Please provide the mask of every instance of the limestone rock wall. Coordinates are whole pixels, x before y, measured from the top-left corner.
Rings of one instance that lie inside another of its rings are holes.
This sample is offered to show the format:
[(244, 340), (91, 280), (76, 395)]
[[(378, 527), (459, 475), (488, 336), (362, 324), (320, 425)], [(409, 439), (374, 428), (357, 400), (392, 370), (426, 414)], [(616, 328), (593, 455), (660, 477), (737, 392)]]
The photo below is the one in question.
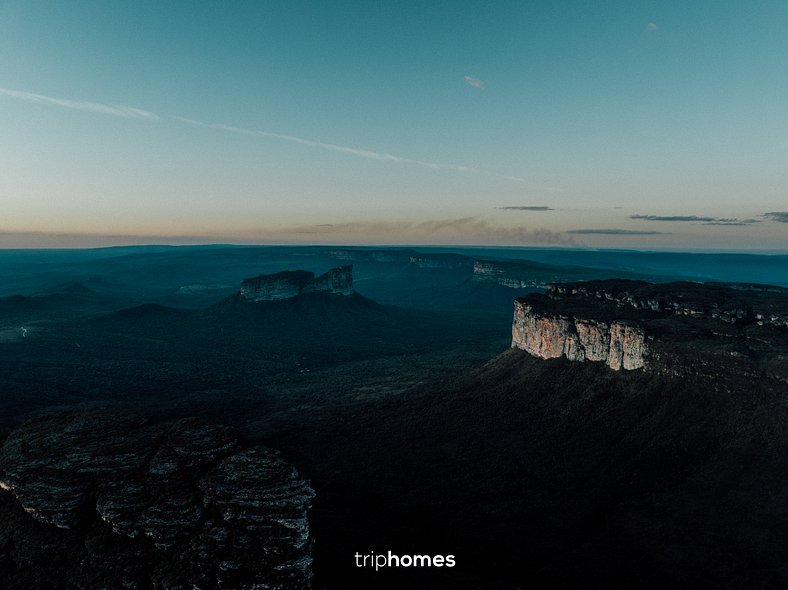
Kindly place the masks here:
[(426, 269), (463, 269), (472, 267), (472, 260), (466, 257), (459, 255), (447, 253), (442, 253), (438, 254), (422, 254), (409, 257), (410, 264), (416, 267)]
[(646, 351), (645, 336), (643, 329), (630, 323), (613, 321), (609, 323), (550, 314), (542, 314), (526, 302), (518, 300), (515, 304), (512, 332), (512, 347), (522, 349), (535, 356), (543, 359), (564, 357), (574, 361), (589, 361), (604, 362), (614, 370), (632, 370), (644, 367)]
[(246, 279), (241, 283), (240, 295), (243, 299), (256, 302), (282, 300), (296, 297), (304, 293), (326, 293), (338, 295), (350, 295), (354, 293), (353, 282), (352, 265), (346, 265), (329, 270), (316, 278), (313, 272), (300, 270), (294, 271), (287, 271)]
[(351, 295), (354, 291), (353, 285), (352, 266), (348, 265), (332, 269), (308, 282), (304, 287), (302, 292), (306, 293), (317, 292), (322, 292), (341, 295)]
[(535, 276), (533, 271), (528, 272), (523, 270), (517, 271), (498, 263), (487, 261), (474, 261), (472, 281), (477, 282), (491, 282), (499, 284), (503, 286), (516, 289), (533, 288), (545, 288), (546, 284), (543, 278)]
[(747, 322), (784, 327), (788, 327), (788, 315), (785, 311), (784, 298), (788, 290), (777, 286), (744, 284), (712, 283), (701, 289), (698, 284), (684, 282), (672, 283), (671, 291), (660, 291), (658, 286), (643, 281), (615, 280), (549, 284), (546, 288), (549, 297), (560, 299), (573, 298), (596, 299), (610, 302), (620, 307), (629, 307), (639, 310), (669, 313), (676, 316), (705, 317), (731, 324)]

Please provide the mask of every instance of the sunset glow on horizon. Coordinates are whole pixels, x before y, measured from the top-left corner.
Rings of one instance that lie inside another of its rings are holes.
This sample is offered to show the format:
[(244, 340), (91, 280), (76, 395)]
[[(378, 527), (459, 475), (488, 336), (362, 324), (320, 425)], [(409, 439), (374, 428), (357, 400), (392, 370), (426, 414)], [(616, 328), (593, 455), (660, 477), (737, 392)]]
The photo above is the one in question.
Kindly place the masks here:
[(725, 3), (587, 3), (451, 2), (334, 5), (320, 2), (232, 3), (74, 3), (12, 0), (0, 3), (0, 248), (81, 247), (152, 243), (501, 245), (705, 250), (788, 250), (788, 79), (784, 75), (788, 4), (750, 6)]

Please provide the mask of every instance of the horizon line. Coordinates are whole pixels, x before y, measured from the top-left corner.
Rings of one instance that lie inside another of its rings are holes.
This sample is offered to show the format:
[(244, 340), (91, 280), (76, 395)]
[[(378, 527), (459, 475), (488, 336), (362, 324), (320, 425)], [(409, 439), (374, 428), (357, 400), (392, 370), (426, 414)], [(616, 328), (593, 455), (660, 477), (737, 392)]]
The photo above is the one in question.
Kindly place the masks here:
[(469, 243), (465, 244), (441, 244), (407, 243), (403, 244), (377, 243), (354, 244), (341, 242), (333, 243), (307, 243), (279, 242), (259, 243), (206, 242), (185, 244), (168, 243), (116, 244), (100, 246), (56, 246), (22, 247), (0, 246), (0, 252), (21, 251), (61, 251), (74, 250), (78, 251), (122, 249), (167, 248), (271, 248), (275, 247), (298, 248), (332, 248), (365, 249), (375, 248), (398, 249), (419, 248), (511, 250), (553, 250), (604, 251), (650, 253), (679, 253), (696, 254), (700, 253), (719, 254), (784, 255), (788, 255), (788, 248), (746, 248), (742, 249), (704, 248), (650, 247), (646, 249), (634, 247), (616, 247), (572, 245), (498, 245)]

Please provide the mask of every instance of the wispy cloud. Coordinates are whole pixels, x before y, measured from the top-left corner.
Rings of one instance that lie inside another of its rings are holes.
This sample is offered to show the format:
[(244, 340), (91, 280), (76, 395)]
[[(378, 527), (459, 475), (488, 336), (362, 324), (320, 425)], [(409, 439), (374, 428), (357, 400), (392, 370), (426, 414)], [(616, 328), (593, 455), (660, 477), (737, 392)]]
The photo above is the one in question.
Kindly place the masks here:
[(717, 218), (691, 215), (687, 216), (670, 216), (644, 215), (636, 214), (630, 216), (630, 219), (653, 221), (680, 222), (709, 222), (718, 220)]
[[(355, 147), (351, 147), (273, 132), (200, 121), (183, 117), (170, 115), (169, 119), (190, 125), (226, 132), (262, 138), (274, 139), (346, 154), (362, 158), (380, 161), (415, 165), (435, 170), (477, 174), (520, 183), (527, 182), (523, 177), (502, 174), (479, 168), (460, 165), (439, 163), (409, 158), (397, 155)], [(0, 88), (0, 95), (11, 97), (33, 103), (48, 105), (125, 118), (159, 120), (160, 116), (149, 111), (132, 107), (56, 98), (32, 93)]]
[(463, 78), (466, 84), (475, 88), (483, 89), (486, 83), (479, 79), (469, 75), (465, 75)]
[(645, 30), (648, 31), (654, 31), (658, 30), (658, 26), (654, 23), (652, 22), (650, 22), (646, 25)]
[(172, 245), (221, 243), (226, 244), (351, 244), (361, 245), (378, 244), (416, 245), (421, 244), (490, 245), (544, 245), (581, 246), (571, 236), (545, 229), (505, 226), (474, 217), (452, 219), (442, 219), (419, 222), (409, 221), (386, 221), (378, 220), (271, 227), (264, 226), (244, 229), (220, 230), (210, 234), (173, 231), (172, 235), (150, 234), (112, 234), (69, 232), (17, 231), (0, 230), (0, 248), (80, 247), (99, 247), (113, 245), (167, 244)]
[(177, 116), (171, 116), (170, 118), (179, 122), (195, 126), (248, 136), (266, 138), (277, 139), (311, 147), (333, 151), (373, 160), (411, 164), (435, 170), (444, 170), (460, 172), (481, 174), (517, 182), (525, 182), (524, 178), (500, 174), (474, 167), (450, 164), (443, 164), (409, 158), (388, 153), (346, 146), (267, 131), (232, 126), (216, 123), (209, 123)]
[(432, 243), (474, 244), (479, 245), (578, 245), (573, 239), (560, 232), (539, 228), (528, 228), (520, 226), (507, 226), (474, 217), (434, 220), (421, 222), (405, 221), (357, 221), (344, 223), (296, 226), (277, 230), (275, 235), (303, 239), (303, 235), (309, 235), (310, 239), (318, 242), (353, 243), (423, 244)]
[(763, 218), (764, 217), (771, 220), (776, 221), (783, 223), (788, 223), (788, 212), (768, 212), (763, 214)]
[(750, 218), (746, 219), (713, 217), (707, 216), (686, 215), (676, 216), (642, 215), (630, 215), (630, 219), (665, 222), (688, 222), (701, 223), (705, 225), (728, 225), (735, 226), (748, 225), (761, 222), (759, 220)]
[(734, 220), (717, 220), (709, 222), (704, 223), (703, 225), (728, 226), (746, 226), (751, 225), (757, 223), (761, 223), (761, 220), (749, 218), (748, 219)]
[(155, 114), (145, 110), (127, 106), (106, 104), (87, 101), (65, 99), (50, 97), (32, 93), (0, 88), (0, 95), (11, 97), (32, 103), (56, 106), (70, 109), (130, 119), (159, 120), (159, 117)]
[(555, 209), (551, 207), (547, 206), (503, 206), (496, 209), (503, 210), (528, 211), (554, 211)]
[(165, 235), (143, 234), (112, 234), (69, 232), (21, 231), (0, 231), (0, 248), (94, 248), (112, 246), (166, 244), (177, 244), (181, 245), (214, 243), (218, 241), (216, 236), (198, 235)]
[(620, 235), (624, 236), (647, 235), (670, 235), (670, 232), (664, 232), (644, 230), (633, 230), (612, 228), (610, 229), (579, 229), (569, 230), (565, 233), (580, 235)]

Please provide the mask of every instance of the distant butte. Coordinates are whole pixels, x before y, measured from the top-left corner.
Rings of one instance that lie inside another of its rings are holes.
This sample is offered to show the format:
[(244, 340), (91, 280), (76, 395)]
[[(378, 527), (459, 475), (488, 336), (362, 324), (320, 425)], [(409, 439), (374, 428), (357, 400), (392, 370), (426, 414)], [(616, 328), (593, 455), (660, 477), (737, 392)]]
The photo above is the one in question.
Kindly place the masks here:
[(306, 293), (323, 293), (335, 295), (349, 296), (354, 294), (353, 282), (352, 265), (345, 265), (340, 267), (334, 268), (317, 277), (311, 272), (302, 270), (290, 271), (284, 271), (273, 274), (261, 275), (256, 277), (243, 280), (241, 284), (240, 295), (243, 299), (254, 302), (290, 299)]

